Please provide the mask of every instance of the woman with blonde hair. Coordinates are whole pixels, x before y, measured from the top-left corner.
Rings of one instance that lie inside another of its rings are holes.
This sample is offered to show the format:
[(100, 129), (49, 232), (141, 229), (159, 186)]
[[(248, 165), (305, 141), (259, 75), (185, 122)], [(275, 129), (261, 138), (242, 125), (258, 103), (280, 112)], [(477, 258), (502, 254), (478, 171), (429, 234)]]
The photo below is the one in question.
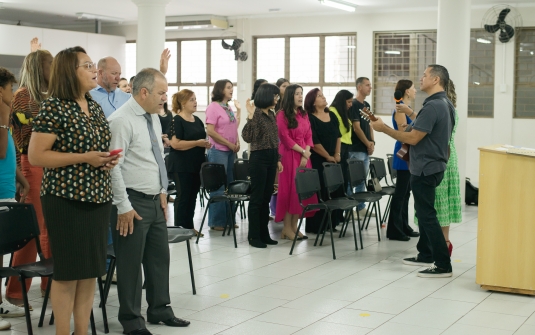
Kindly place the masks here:
[(171, 147), (169, 158), (168, 170), (173, 176), (174, 181), (177, 186), (177, 194), (174, 207), (174, 226), (180, 226), (193, 230), (197, 236), (198, 231), (194, 229), (194, 224), (193, 220), (195, 211), (196, 199), (200, 189), (201, 184), (200, 179), (200, 171), (202, 163), (205, 161), (205, 150), (210, 148), (210, 144), (206, 139), (206, 133), (204, 124), (197, 116), (193, 115), (197, 109), (197, 104), (196, 97), (193, 91), (187, 89), (183, 89), (172, 96), (172, 110), (179, 113), (174, 118), (171, 126), (170, 141)]
[[(41, 102), (45, 99), (47, 94), (53, 57), (49, 51), (43, 50), (36, 50), (25, 57), (21, 70), (19, 89), (15, 92), (12, 104), (11, 122), (13, 126), (13, 135), (18, 151), (16, 163), (30, 184), (30, 191), (25, 202), (33, 204), (35, 210), (40, 232), (40, 244), (45, 257), (50, 259), (51, 255), (48, 233), (43, 214), (40, 196), (41, 185), (43, 176), (43, 168), (30, 164), (28, 157), (28, 148), (32, 132), (33, 120), (39, 112)], [(36, 261), (37, 252), (35, 243), (30, 243), (13, 255), (13, 266), (30, 263)], [(11, 277), (6, 288), (6, 299), (15, 305), (22, 306), (23, 302), (22, 289), (21, 285), (15, 277)], [(41, 294), (43, 297), (48, 282), (48, 278), (41, 278)], [(26, 289), (30, 289), (32, 279), (26, 279)]]

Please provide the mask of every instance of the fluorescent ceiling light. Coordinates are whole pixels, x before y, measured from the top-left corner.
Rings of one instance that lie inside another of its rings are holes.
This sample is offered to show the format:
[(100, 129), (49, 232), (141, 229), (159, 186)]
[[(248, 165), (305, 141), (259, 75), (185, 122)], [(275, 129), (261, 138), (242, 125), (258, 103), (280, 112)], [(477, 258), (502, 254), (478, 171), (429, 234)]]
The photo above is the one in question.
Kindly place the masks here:
[(228, 22), (225, 17), (207, 16), (184, 16), (182, 17), (166, 17), (166, 23), (165, 30), (205, 30), (218, 29), (223, 30), (228, 28)]
[(331, 7), (351, 12), (355, 12), (355, 6), (340, 0), (319, 0), (321, 4)]
[(477, 38), (477, 40), (476, 41), (480, 43), (486, 44), (490, 44), (492, 42), (489, 40), (481, 38)]
[(472, 82), (476, 85), (480, 85), (480, 82)]
[(399, 51), (392, 50), (388, 50), (384, 52), (386, 53), (385, 54), (399, 55), (402, 53)]
[(79, 12), (75, 14), (78, 18), (79, 19), (90, 19), (106, 21), (123, 22), (124, 20), (125, 19), (121, 18), (109, 16), (87, 13)]
[(348, 45), (347, 48), (350, 49), (356, 49), (356, 46), (350, 45)]
[(168, 30), (177, 30), (180, 28), (177, 26), (167, 26), (163, 29)]
[(534, 55), (534, 52), (532, 51), (531, 50), (530, 55)]

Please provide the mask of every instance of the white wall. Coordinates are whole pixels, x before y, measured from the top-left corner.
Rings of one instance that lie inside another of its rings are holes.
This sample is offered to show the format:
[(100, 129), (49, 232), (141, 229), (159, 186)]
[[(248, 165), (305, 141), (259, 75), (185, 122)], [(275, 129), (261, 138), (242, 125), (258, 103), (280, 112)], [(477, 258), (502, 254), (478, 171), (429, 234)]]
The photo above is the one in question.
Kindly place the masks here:
[(30, 40), (35, 37), (38, 37), (43, 49), (49, 50), (54, 55), (65, 48), (77, 46), (83, 47), (94, 62), (96, 62), (101, 58), (108, 56), (112, 56), (118, 60), (120, 64), (124, 64), (125, 58), (125, 38), (121, 36), (114, 36), (70, 31), (21, 26), (7, 25), (0, 24), (0, 54), (24, 56), (30, 52)]
[[(249, 55), (249, 59), (238, 66), (239, 80), (245, 87), (240, 86), (237, 92), (237, 97), (243, 105), (251, 93), (254, 80), (252, 76), (253, 59), (252, 54), (252, 36), (261, 36), (292, 34), (343, 33), (354, 32), (357, 36), (357, 76), (365, 76), (373, 78), (373, 40), (374, 32), (385, 31), (408, 31), (437, 29), (437, 10), (426, 10), (424, 11), (404, 11), (368, 14), (349, 14), (333, 16), (286, 17), (236, 18), (229, 21), (234, 27), (224, 32), (218, 31), (179, 32), (167, 33), (167, 38), (183, 38), (237, 36), (246, 42), (242, 47)], [(535, 120), (525, 119), (513, 120), (514, 81), (514, 41), (506, 44), (497, 43), (496, 50), (495, 77), (495, 109), (494, 118), (468, 118), (467, 125), (466, 143), (456, 143), (459, 148), (466, 147), (466, 176), (471, 178), (477, 185), (479, 166), (479, 153), (477, 148), (481, 146), (500, 143), (535, 147)], [(394, 140), (382, 134), (375, 136), (377, 141), (375, 156), (384, 157), (393, 150)], [(103, 27), (103, 32), (125, 36), (127, 40), (136, 40), (136, 26)], [(535, 7), (519, 7), (525, 27), (535, 27)], [(471, 28), (481, 28), (481, 21), (487, 9), (472, 9)], [(499, 92), (504, 70), (505, 74), (504, 82), (507, 88), (506, 93)], [(505, 70), (503, 66), (503, 48), (505, 48)], [(372, 96), (367, 99), (372, 102)]]

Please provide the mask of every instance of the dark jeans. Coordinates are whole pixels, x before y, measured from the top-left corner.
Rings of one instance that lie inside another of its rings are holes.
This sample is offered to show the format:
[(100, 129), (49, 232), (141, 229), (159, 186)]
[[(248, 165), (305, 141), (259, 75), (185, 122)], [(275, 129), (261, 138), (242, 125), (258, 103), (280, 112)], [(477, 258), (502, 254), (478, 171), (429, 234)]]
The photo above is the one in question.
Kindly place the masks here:
[(193, 220), (195, 212), (196, 202), (197, 195), (200, 189), (201, 183), (199, 173), (175, 172), (173, 174), (173, 178), (177, 187), (177, 194), (174, 205), (175, 210), (174, 225), (190, 229), (194, 229), (194, 222)]
[(249, 240), (254, 239), (267, 239), (269, 236), (268, 222), (269, 224), (269, 203), (274, 190), (274, 182), (277, 171), (278, 153), (278, 149), (267, 149), (265, 150), (255, 150), (250, 153), (249, 164), (249, 174), (251, 182), (251, 194), (248, 208), (249, 222)]
[(408, 212), (410, 193), (411, 190), (410, 185), (410, 172), (407, 170), (398, 170), (397, 175), (395, 191), (391, 201), (391, 207), (386, 234), (387, 238), (395, 239), (406, 236), (414, 230), (408, 225)]
[(416, 176), (411, 174), (410, 184), (412, 189), (415, 202), (415, 208), (420, 230), (420, 237), (417, 246), (419, 260), (428, 263), (434, 262), (437, 267), (448, 270), (451, 269), (451, 262), (446, 242), (436, 214), (434, 205), (436, 188), (443, 179), (444, 171), (426, 176)]

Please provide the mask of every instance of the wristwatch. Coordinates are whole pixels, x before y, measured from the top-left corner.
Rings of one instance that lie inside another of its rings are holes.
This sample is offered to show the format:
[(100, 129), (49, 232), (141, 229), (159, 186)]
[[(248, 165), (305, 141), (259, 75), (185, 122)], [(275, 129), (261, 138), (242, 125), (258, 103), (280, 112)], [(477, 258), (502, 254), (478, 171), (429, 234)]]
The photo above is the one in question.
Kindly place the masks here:
[(304, 155), (306, 151), (306, 150), (303, 149), (302, 151), (302, 155)]

